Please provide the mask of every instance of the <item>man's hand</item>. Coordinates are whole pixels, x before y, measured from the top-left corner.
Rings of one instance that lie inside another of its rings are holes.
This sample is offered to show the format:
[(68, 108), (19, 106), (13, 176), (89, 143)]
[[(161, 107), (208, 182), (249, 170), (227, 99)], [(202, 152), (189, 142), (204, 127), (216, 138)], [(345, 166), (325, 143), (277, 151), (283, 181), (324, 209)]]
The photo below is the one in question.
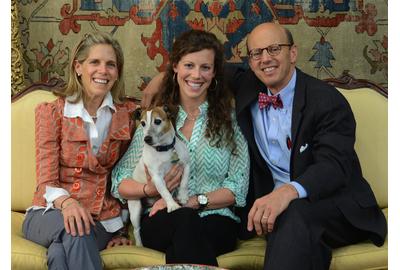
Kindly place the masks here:
[(151, 80), (143, 91), (141, 106), (142, 108), (146, 108), (150, 106), (152, 102), (154, 97), (160, 90), (160, 89), (162, 82), (165, 73), (163, 72), (157, 75)]
[(298, 198), (298, 194), (296, 190), (293, 186), (289, 184), (285, 184), (272, 192), (256, 200), (253, 205), (249, 212), (248, 219), (247, 230), (252, 231), (254, 227), (258, 236), (264, 234), (273, 230), (276, 218), (285, 210), (286, 210), (290, 202), (294, 199)]
[(81, 206), (78, 201), (72, 198), (70, 198), (64, 202), (62, 212), (64, 220), (64, 225), (67, 233), (73, 235), (71, 236), (76, 236), (78, 231), (79, 236), (83, 236), (85, 232), (88, 236), (90, 233), (90, 224), (95, 225), (93, 218), (88, 210)]

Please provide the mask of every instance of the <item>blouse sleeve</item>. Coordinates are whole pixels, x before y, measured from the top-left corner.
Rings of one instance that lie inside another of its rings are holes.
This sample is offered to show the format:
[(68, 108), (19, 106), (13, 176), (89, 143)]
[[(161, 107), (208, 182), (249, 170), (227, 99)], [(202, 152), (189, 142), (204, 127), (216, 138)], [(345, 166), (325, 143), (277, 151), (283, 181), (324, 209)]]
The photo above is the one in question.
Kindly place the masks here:
[(36, 192), (40, 194), (41, 198), (46, 191), (46, 186), (56, 187), (60, 187), (59, 180), (59, 160), (61, 133), (61, 128), (62, 114), (56, 109), (56, 103), (42, 103), (37, 106), (35, 110), (35, 134), (36, 156), (36, 173), (37, 185)]
[(234, 139), (236, 143), (236, 150), (234, 154), (231, 154), (230, 158), (228, 174), (224, 181), (223, 186), (227, 188), (233, 192), (235, 196), (235, 206), (241, 207), (245, 206), (249, 183), (249, 174), (250, 166), (248, 149), (248, 145), (246, 140), (241, 132), (236, 120), (234, 114), (233, 117)]
[(112, 172), (112, 177), (111, 194), (116, 198), (120, 200), (124, 203), (127, 201), (121, 197), (118, 191), (119, 186), (122, 180), (128, 178), (132, 179), (132, 176), (136, 166), (140, 159), (142, 155), (143, 147), (143, 129), (140, 125), (136, 130), (133, 138), (130, 144), (128, 149), (123, 156), (119, 161), (114, 168)]

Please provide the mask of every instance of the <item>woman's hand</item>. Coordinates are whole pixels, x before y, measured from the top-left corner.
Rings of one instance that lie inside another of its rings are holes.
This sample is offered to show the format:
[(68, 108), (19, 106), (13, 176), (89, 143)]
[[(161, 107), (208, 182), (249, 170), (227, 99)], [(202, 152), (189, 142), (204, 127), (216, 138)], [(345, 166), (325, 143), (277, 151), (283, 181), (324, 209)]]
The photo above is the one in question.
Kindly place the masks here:
[(161, 198), (157, 200), (154, 204), (149, 214), (149, 218), (150, 217), (154, 216), (157, 212), (167, 207), (165, 200), (162, 198)]
[[(183, 172), (183, 167), (180, 165), (176, 164), (171, 167), (171, 168), (164, 177), (164, 180), (166, 184), (167, 189), (171, 192), (177, 187), (179, 186)], [(152, 181), (151, 182), (151, 177), (146, 166), (145, 167), (146, 176), (147, 180), (146, 187), (144, 187), (145, 194), (146, 194), (150, 197), (154, 197), (159, 195), (159, 194), (156, 187)]]
[(78, 231), (79, 236), (83, 236), (85, 232), (88, 236), (90, 233), (90, 224), (95, 225), (93, 218), (88, 210), (81, 206), (79, 202), (73, 198), (69, 198), (63, 202), (63, 207), (61, 211), (63, 215), (64, 219), (64, 225), (67, 233), (73, 235), (71, 236), (76, 236)]
[(132, 245), (132, 241), (123, 236), (114, 236), (108, 243), (106, 249), (107, 247), (107, 249), (115, 246)]
[(197, 199), (197, 195), (196, 195), (189, 197), (189, 198), (187, 202), (183, 207), (187, 207), (195, 209), (198, 209), (199, 207), (198, 201)]

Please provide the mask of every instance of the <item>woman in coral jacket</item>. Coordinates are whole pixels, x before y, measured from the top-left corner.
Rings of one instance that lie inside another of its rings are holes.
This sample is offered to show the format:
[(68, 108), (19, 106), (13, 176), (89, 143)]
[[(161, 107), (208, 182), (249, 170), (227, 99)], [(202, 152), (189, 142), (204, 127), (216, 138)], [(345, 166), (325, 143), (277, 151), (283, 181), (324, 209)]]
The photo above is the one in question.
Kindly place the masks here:
[(120, 44), (107, 33), (97, 32), (84, 35), (74, 51), (69, 69), (70, 77), (65, 89), (57, 93), (60, 97), (53, 102), (40, 104), (36, 109), (36, 163), (37, 185), (33, 200), (33, 206), (28, 209), (23, 226), (23, 233), (27, 239), (48, 248), (48, 269), (103, 269), (99, 251), (107, 247), (124, 244), (130, 244), (129, 240), (119, 234), (123, 224), (121, 217), (121, 208), (119, 202), (110, 195), (109, 186), (111, 169), (127, 147), (134, 129), (134, 122), (131, 117), (136, 105), (132, 102), (123, 100), (124, 88), (123, 73), (124, 59)]

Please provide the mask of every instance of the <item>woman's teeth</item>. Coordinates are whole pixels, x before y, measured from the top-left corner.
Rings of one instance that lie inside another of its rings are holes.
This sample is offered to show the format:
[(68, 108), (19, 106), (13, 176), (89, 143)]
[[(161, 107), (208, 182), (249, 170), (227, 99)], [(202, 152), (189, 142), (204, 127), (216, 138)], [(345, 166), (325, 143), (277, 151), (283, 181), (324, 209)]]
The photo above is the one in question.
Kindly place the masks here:
[(94, 82), (103, 84), (107, 84), (108, 82), (108, 80), (104, 79), (94, 79)]
[(187, 82), (188, 85), (193, 88), (200, 88), (202, 84), (203, 83), (199, 83)]

